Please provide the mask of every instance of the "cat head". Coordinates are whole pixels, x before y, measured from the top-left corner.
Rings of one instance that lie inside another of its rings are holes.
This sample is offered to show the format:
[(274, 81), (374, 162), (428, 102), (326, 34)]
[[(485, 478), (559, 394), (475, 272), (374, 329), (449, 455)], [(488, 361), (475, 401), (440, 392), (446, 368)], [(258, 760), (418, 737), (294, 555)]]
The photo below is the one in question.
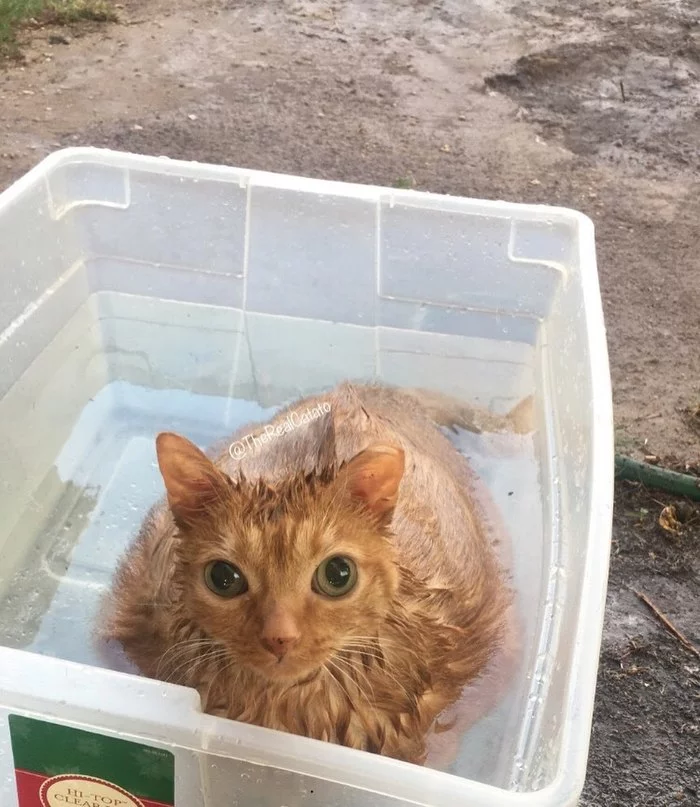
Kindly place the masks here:
[(389, 529), (404, 469), (404, 453), (399, 447), (381, 444), (371, 445), (338, 469), (333, 462), (272, 484), (229, 478), (187, 439), (169, 432), (157, 437), (157, 454), (171, 512), (179, 529), (178, 572), (186, 618), (226, 650), (232, 661), (272, 680), (301, 680), (329, 664), (335, 652), (373, 638), (389, 611), (399, 585), (399, 571)]

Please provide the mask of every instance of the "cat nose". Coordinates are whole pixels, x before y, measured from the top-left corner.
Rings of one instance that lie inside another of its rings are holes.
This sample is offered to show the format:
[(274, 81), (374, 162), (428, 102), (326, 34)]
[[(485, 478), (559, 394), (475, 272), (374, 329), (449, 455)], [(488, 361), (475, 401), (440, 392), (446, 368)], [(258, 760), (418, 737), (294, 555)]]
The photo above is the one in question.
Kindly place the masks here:
[(300, 633), (296, 621), (284, 608), (277, 606), (268, 615), (263, 626), (261, 641), (264, 648), (281, 660), (296, 643), (300, 637)]
[(262, 645), (271, 653), (281, 660), (297, 641), (298, 637), (285, 636), (271, 637), (263, 636), (261, 640)]

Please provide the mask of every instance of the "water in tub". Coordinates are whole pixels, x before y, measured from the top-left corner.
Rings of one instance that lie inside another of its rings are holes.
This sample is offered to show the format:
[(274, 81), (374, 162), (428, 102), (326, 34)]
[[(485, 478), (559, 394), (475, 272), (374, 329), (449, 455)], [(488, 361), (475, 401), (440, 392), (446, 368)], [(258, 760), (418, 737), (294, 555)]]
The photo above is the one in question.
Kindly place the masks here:
[[(266, 419), (283, 403), (329, 387), (346, 377), (436, 388), (502, 412), (535, 389), (536, 353), (533, 346), (517, 342), (411, 331), (403, 332), (280, 317), (103, 292), (89, 298), (0, 400), (0, 450), (4, 459), (0, 501), (4, 518), (0, 530), (0, 643), (93, 666), (106, 663), (94, 650), (92, 634), (97, 608), (121, 554), (135, 534), (148, 507), (164, 493), (155, 458), (154, 435), (165, 429), (182, 433), (203, 447), (247, 422)], [(491, 491), (513, 538), (513, 576), (526, 629), (526, 654), (519, 672), (501, 703), (465, 735), (454, 771), (459, 774), (506, 788), (516, 781), (522, 742), (536, 699), (532, 687), (539, 640), (545, 628), (546, 542), (540, 490), (540, 446), (530, 437), (476, 435), (462, 431), (452, 438)]]

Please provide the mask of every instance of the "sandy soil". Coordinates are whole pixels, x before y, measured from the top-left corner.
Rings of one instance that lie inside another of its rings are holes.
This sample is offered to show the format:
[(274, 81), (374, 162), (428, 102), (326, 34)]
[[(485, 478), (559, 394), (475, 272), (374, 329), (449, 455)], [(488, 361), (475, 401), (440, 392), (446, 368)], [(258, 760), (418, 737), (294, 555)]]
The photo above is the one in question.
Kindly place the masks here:
[[(28, 38), (26, 63), (0, 71), (0, 189), (51, 151), (63, 145), (86, 144), (338, 179), (402, 185), (468, 196), (561, 204), (581, 209), (596, 222), (601, 283), (608, 331), (619, 447), (626, 452), (699, 459), (700, 438), (691, 413), (700, 401), (700, 261), (697, 236), (700, 217), (700, 13), (696, 0), (440, 0), (176, 0), (128, 0), (120, 11), (121, 23), (92, 30), (33, 31)], [(697, 756), (689, 752), (699, 732), (698, 661), (669, 636), (627, 586), (635, 585), (660, 605), (697, 644), (700, 627), (698, 580), (700, 532), (690, 524), (683, 544), (669, 546), (655, 519), (667, 500), (619, 487), (609, 599), (588, 782), (583, 803), (590, 806), (697, 804)], [(647, 516), (629, 516), (631, 497), (647, 497), (632, 504)], [(657, 561), (660, 542), (669, 561)], [(674, 555), (685, 571), (673, 571)]]

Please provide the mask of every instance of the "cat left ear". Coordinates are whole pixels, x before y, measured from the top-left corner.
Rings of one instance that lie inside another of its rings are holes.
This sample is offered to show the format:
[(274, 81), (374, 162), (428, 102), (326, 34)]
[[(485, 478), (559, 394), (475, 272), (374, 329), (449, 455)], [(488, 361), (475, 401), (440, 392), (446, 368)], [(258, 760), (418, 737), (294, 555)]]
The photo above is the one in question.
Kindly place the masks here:
[(207, 513), (210, 508), (220, 502), (230, 489), (230, 483), (227, 477), (219, 471), (200, 449), (188, 440), (174, 433), (160, 433), (156, 439), (156, 447), (159, 466), (166, 487), (168, 503), (176, 521), (190, 526)]
[(405, 469), (405, 455), (402, 449), (391, 445), (378, 444), (369, 447), (352, 458), (338, 476), (345, 483), (351, 495), (364, 503), (371, 512), (383, 519), (390, 518), (398, 500), (399, 486)]

